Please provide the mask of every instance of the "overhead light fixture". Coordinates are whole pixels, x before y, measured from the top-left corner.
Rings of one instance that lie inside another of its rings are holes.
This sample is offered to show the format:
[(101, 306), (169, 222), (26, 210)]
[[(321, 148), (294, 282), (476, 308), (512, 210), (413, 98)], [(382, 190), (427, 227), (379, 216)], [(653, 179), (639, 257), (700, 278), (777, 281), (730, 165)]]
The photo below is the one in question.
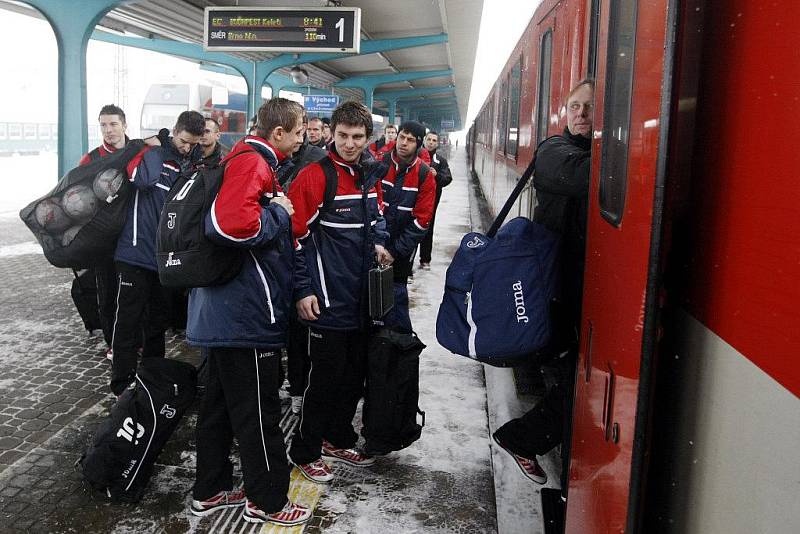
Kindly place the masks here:
[(290, 75), (293, 82), (297, 85), (305, 85), (308, 80), (308, 73), (305, 69), (295, 66), (290, 69)]

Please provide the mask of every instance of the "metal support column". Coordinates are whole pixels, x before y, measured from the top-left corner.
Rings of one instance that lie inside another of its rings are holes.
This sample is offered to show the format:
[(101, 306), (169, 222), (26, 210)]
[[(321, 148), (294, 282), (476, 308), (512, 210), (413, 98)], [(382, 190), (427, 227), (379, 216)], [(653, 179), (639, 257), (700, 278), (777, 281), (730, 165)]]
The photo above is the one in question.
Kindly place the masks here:
[(88, 41), (96, 25), (104, 15), (122, 2), (122, 0), (83, 0), (79, 2), (65, 2), (61, 0), (24, 0), (29, 4), (41, 12), (51, 25), (55, 35), (59, 51), (58, 58), (59, 79), (58, 88), (58, 169), (59, 175), (76, 166), (80, 158), (88, 149), (87, 129), (86, 60), (86, 52)]

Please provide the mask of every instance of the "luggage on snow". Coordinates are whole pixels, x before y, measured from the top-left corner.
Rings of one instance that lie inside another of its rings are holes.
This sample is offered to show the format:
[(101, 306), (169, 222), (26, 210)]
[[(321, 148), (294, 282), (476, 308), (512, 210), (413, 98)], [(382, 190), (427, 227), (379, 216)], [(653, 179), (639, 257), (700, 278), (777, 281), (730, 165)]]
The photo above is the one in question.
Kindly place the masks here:
[[(365, 399), (363, 410), (363, 425), (362, 434), (365, 439), (365, 452), (370, 455), (382, 455), (405, 448), (420, 438), (425, 422), (425, 412), (421, 411), (418, 405), (419, 395), (419, 357), (425, 346), (414, 333), (403, 333), (391, 328), (380, 328), (370, 338), (369, 344)], [(418, 421), (417, 415), (421, 415), (421, 425)]]
[(106, 260), (115, 250), (117, 239), (124, 226), (127, 216), (127, 202), (132, 189), (127, 176), (127, 163), (140, 152), (144, 144), (142, 140), (133, 140), (123, 148), (113, 153), (71, 170), (59, 180), (55, 188), (42, 197), (32, 202), (20, 211), (20, 216), (42, 246), (45, 257), (52, 265), (63, 268), (84, 269)]
[(125, 390), (107, 418), (101, 423), (88, 449), (80, 459), (84, 478), (96, 489), (104, 492), (114, 502), (139, 502), (152, 474), (155, 461), (195, 396), (197, 375), (193, 365), (183, 362), (162, 358), (144, 358), (137, 371), (136, 380), (133, 387)]
[(71, 290), (71, 294), (73, 301), (87, 331), (91, 334), (93, 330), (97, 330), (102, 329), (99, 311), (98, 296), (96, 278), (94, 269), (88, 269), (79, 274), (76, 270), (73, 270), (74, 278), (72, 282)]

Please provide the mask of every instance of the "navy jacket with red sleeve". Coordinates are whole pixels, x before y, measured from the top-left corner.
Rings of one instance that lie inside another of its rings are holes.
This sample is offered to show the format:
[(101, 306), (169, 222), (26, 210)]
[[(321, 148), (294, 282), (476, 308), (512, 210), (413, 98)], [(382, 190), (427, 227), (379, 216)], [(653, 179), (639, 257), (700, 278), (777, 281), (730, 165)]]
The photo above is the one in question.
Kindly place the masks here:
[[(375, 244), (384, 245), (387, 238), (382, 212), (382, 192), (376, 184), (378, 178), (370, 173), (372, 167), (364, 165), (365, 157), (357, 164), (348, 164), (338, 156), (332, 144), (327, 157), (332, 161), (337, 172), (337, 190), (331, 206), (323, 210), (326, 184), (326, 178), (319, 163), (310, 164), (300, 172), (291, 185), (288, 194), (295, 210), (292, 220), (293, 231), (296, 241), (294, 292), (295, 302), (310, 295), (317, 295), (321, 313), (314, 326), (340, 330), (355, 330), (363, 327), (365, 318), (364, 301), (367, 271), (372, 267), (375, 257)], [(366, 207), (363, 198), (363, 191), (367, 192)]]
[(222, 186), (205, 220), (205, 233), (208, 238), (222, 245), (246, 250), (242, 269), (234, 279), (223, 285), (193, 289), (190, 295), (186, 336), (191, 344), (208, 347), (237, 347), (273, 350), (285, 345), (291, 299), (293, 260), (290, 216), (282, 206), (269, 203), (274, 195), (283, 196), (274, 171), (286, 157), (261, 137), (249, 136), (237, 143), (221, 162), (225, 167)]

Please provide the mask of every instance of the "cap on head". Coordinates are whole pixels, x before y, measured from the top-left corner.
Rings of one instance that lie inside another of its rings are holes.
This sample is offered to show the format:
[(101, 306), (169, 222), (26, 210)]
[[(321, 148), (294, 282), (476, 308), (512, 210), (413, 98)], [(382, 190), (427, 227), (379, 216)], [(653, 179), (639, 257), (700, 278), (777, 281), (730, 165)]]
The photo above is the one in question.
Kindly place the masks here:
[(416, 139), (418, 149), (423, 146), (423, 140), (426, 134), (426, 130), (423, 125), (416, 121), (409, 120), (402, 123), (399, 128), (398, 132), (404, 131), (407, 133), (412, 134)]

